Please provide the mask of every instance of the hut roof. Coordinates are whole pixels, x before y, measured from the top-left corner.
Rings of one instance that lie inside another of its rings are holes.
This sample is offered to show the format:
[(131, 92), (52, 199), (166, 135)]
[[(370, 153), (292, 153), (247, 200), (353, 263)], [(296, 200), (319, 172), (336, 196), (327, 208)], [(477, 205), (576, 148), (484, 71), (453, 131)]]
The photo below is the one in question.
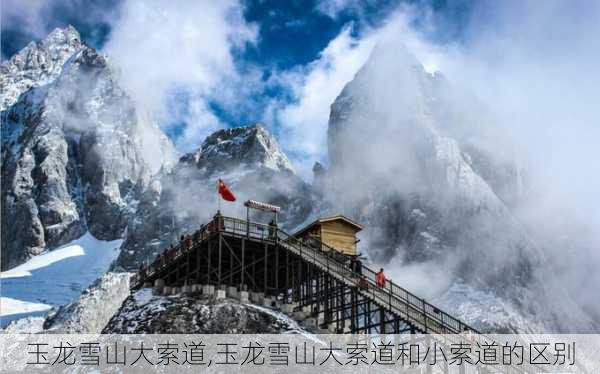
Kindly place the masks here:
[(308, 225), (302, 228), (295, 233), (294, 236), (298, 236), (313, 227), (320, 224), (327, 222), (333, 221), (340, 220), (348, 224), (354, 228), (356, 232), (362, 231), (363, 226), (348, 218), (343, 215), (339, 214), (331, 217), (321, 218), (314, 221)]

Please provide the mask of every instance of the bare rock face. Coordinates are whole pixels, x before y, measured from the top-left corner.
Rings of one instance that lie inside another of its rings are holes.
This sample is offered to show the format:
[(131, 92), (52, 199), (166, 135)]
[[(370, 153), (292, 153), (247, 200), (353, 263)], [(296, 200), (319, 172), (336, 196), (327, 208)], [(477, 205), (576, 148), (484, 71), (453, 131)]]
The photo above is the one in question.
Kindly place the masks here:
[(136, 292), (126, 299), (119, 311), (114, 315), (101, 333), (136, 334), (144, 334), (148, 333), (159, 334), (255, 334), (259, 333), (268, 334), (273, 334), (294, 331), (299, 331), (298, 324), (284, 315), (269, 309), (248, 304), (241, 304), (236, 301), (227, 299), (217, 302), (195, 295), (152, 296), (150, 289), (143, 289)]
[(129, 286), (130, 273), (119, 273), (107, 272), (98, 279), (82, 293), (80, 297), (68, 304), (60, 307), (48, 316), (45, 320), (43, 324), (44, 333), (77, 334), (99, 334), (112, 317), (120, 308), (124, 300), (130, 295)]
[[(134, 195), (146, 185), (152, 173), (161, 165), (172, 159), (172, 147), (165, 135), (154, 125), (140, 120), (133, 103), (119, 85), (116, 74), (106, 57), (82, 43), (76, 30), (70, 27), (64, 30), (56, 29), (43, 42), (31, 44), (1, 66), (0, 81), (3, 90), (0, 96), (2, 129), (2, 270), (11, 268), (46, 249), (50, 249), (75, 239), (88, 230), (99, 239), (112, 240), (122, 236), (129, 217), (135, 209)], [(148, 141), (156, 145), (153, 155), (145, 151)]]

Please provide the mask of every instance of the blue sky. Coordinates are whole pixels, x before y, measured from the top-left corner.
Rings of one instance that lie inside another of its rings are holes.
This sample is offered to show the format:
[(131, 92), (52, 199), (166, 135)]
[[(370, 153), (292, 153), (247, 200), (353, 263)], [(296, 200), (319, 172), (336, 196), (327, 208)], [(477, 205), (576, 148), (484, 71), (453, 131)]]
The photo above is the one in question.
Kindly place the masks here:
[(422, 40), (433, 45), (452, 45), (466, 41), (471, 17), (482, 5), (475, 6), (468, 0), (331, 0), (324, 1), (226, 0), (215, 2), (146, 0), (57, 0), (50, 2), (42, 0), (4, 0), (2, 12), (2, 57), (7, 58), (33, 40), (39, 40), (55, 27), (76, 26), (85, 42), (107, 54), (122, 71), (122, 83), (143, 110), (151, 115), (172, 139), (181, 153), (194, 150), (211, 131), (221, 128), (261, 122), (275, 135), (300, 173), (308, 178), (314, 161), (327, 162), (326, 132), (329, 107), (344, 86), (365, 61), (376, 38), (372, 36), (391, 22), (407, 22), (409, 38)]
[[(340, 9), (333, 9), (337, 14), (327, 14), (324, 4), (329, 3), (310, 0), (290, 0), (286, 1), (270, 0), (244, 0), (242, 4), (244, 11), (244, 18), (250, 22), (256, 22), (260, 29), (260, 39), (258, 44), (247, 49), (240, 57), (267, 66), (275, 65), (281, 68), (288, 68), (300, 64), (305, 64), (315, 59), (320, 51), (336, 36), (345, 25), (353, 24), (353, 32), (358, 34), (365, 25), (374, 26), (383, 22), (389, 14), (402, 4), (412, 4), (432, 10), (438, 24), (444, 24), (443, 32), (434, 36), (439, 40), (452, 40), (460, 37), (461, 29), (472, 9), (471, 0), (442, 0), (420, 1), (380, 0), (350, 1), (330, 1), (339, 4)], [(114, 0), (74, 0), (48, 2), (43, 11), (43, 15), (36, 19), (40, 25), (33, 31), (6, 18), (17, 18), (9, 8), (15, 8), (14, 14), (29, 6), (27, 4), (16, 7), (16, 1), (6, 1), (2, 13), (2, 57), (7, 58), (33, 40), (39, 39), (41, 30), (49, 31), (56, 27), (64, 27), (70, 24), (76, 27), (88, 44), (100, 49), (110, 35), (112, 19), (119, 17), (122, 1)], [(34, 12), (39, 4), (30, 6)]]

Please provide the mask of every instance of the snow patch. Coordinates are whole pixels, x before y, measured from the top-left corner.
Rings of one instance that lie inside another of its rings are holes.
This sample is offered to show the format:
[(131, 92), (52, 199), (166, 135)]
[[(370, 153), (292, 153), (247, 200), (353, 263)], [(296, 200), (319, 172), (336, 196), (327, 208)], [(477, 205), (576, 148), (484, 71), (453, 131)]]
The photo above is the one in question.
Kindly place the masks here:
[(0, 325), (5, 326), (13, 320), (30, 316), (44, 314), (52, 307), (67, 304), (80, 295), (82, 291), (100, 276), (107, 271), (110, 265), (117, 257), (123, 240), (104, 241), (94, 238), (89, 232), (65, 246), (32, 258), (27, 262), (8, 271), (0, 273), (1, 296), (0, 301)]

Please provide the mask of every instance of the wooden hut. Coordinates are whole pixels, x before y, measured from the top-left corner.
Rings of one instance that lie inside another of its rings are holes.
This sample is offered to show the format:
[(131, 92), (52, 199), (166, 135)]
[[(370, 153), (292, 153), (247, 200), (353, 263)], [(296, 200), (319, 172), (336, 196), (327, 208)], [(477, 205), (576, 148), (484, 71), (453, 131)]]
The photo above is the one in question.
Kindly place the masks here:
[(342, 215), (337, 215), (333, 217), (318, 219), (295, 233), (294, 236), (299, 239), (308, 241), (315, 239), (345, 254), (353, 256), (357, 254), (357, 239), (356, 234), (364, 228), (361, 225)]

